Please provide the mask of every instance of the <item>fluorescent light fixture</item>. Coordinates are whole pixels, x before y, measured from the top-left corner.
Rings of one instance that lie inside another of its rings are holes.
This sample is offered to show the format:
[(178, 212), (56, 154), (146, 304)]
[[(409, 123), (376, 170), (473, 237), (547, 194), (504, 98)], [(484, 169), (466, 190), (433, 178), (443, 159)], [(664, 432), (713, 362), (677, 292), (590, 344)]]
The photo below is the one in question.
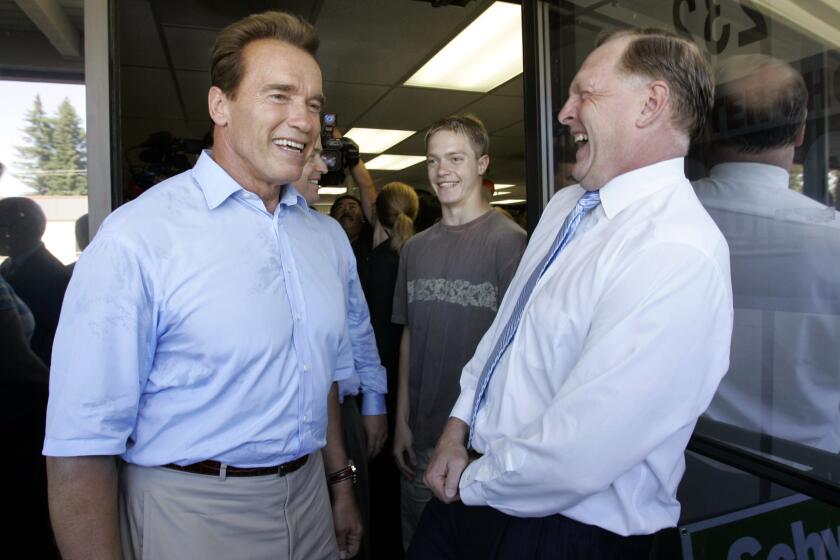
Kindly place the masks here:
[(319, 195), (323, 194), (324, 195), (341, 195), (347, 192), (347, 187), (320, 187), (318, 191)]
[(524, 199), (505, 199), (503, 200), (495, 200), (490, 203), (493, 205), (506, 205), (522, 203), (526, 202), (526, 200)]
[(414, 134), (417, 131), (384, 129), (362, 128), (354, 127), (344, 135), (358, 144), (360, 153), (378, 154), (383, 152)]
[(383, 154), (366, 163), (366, 168), (370, 170), (401, 170), (426, 160), (426, 156), (397, 155)]
[(476, 92), (487, 92), (523, 72), (521, 22), (521, 6), (502, 2), (495, 2), (406, 81), (404, 85)]

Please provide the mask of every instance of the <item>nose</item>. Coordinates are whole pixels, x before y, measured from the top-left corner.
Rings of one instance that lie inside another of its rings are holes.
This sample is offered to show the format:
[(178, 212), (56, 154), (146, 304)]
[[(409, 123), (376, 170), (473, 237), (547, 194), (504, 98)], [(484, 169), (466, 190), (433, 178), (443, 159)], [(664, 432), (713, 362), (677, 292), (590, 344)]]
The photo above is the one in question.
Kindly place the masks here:
[(558, 122), (562, 125), (569, 126), (575, 118), (576, 110), (576, 104), (573, 97), (570, 97), (566, 102), (558, 114)]
[(446, 160), (442, 160), (437, 163), (436, 170), (436, 176), (440, 177), (448, 175), (449, 171), (448, 166), (445, 161)]
[(319, 155), (316, 159), (315, 165), (315, 169), (318, 173), (322, 174), (327, 173), (328, 169), (327, 165), (322, 156)]
[(314, 129), (320, 129), (320, 115), (310, 110), (305, 100), (301, 99), (293, 102), (289, 104), (289, 109), (287, 119), (289, 125), (298, 129), (303, 132), (308, 133)]

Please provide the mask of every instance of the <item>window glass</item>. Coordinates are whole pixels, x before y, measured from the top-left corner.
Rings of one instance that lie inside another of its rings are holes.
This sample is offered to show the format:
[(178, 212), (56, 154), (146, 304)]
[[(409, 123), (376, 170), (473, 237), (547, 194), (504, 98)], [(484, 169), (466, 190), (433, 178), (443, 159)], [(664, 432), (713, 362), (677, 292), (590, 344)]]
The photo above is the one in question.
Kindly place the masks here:
[[(840, 469), (840, 320), (840, 198), (840, 8), (829, 2), (744, 2), (720, 0), (618, 1), (575, 0), (540, 4), (548, 16), (552, 107), (555, 118), (566, 98), (569, 85), (600, 33), (621, 27), (658, 27), (691, 37), (704, 52), (717, 77), (716, 106), (705, 132), (695, 141), (686, 160), (686, 172), (702, 202), (727, 239), (730, 249), (735, 310), (730, 369), (696, 431), (758, 454), (805, 476), (836, 483)], [(554, 122), (555, 188), (572, 183), (566, 171), (575, 157), (569, 132)], [(757, 489), (733, 510), (773, 498)], [(703, 479), (687, 477), (683, 485), (704, 484)]]

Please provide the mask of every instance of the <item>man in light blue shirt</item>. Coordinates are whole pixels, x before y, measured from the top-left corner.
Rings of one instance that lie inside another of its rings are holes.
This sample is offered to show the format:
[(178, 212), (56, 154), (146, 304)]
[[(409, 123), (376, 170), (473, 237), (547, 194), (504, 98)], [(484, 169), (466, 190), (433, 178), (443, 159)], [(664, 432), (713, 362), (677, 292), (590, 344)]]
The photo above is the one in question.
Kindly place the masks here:
[[(357, 558), (364, 560), (368, 558), (370, 505), (368, 459), (376, 456), (381, 450), (388, 436), (387, 429), (385, 394), (387, 390), (387, 378), (385, 370), (381, 363), (371, 323), (369, 310), (357, 271), (357, 263), (347, 235), (337, 221), (313, 209), (310, 216), (331, 236), (334, 247), (339, 249), (343, 262), (345, 293), (348, 313), (347, 317), (349, 336), (353, 359), (353, 375), (339, 381), (339, 395), (341, 402), (341, 421), (344, 432), (344, 442), (347, 454), (355, 464), (357, 470), (356, 499), (360, 509), (365, 533)], [(292, 185), (301, 194), (308, 204), (313, 205), (319, 198), (318, 190), (321, 177), (328, 169), (322, 157), (322, 147), (319, 139), (305, 166), (302, 177)], [(362, 393), (362, 410), (360, 414), (355, 395)]]
[[(352, 374), (340, 251), (313, 219), (303, 197), (288, 183), (298, 178), (318, 136), (323, 95), (321, 73), (314, 56), (319, 41), (313, 28), (299, 18), (273, 11), (243, 19), (219, 33), (211, 55), (210, 115), (214, 122), (214, 151), (203, 153), (193, 169), (162, 183), (111, 214), (78, 263), (63, 308), (55, 349), (44, 453), (48, 458), (51, 509), (58, 542), (66, 558), (170, 557), (330, 558), (354, 555), (360, 534), (358, 527), (347, 527), (336, 545), (319, 449), (325, 444), (329, 411), (331, 433), (339, 426), (336, 382)], [(353, 510), (351, 475), (339, 437), (324, 454), (337, 511)], [(117, 474), (113, 455), (121, 456), (118, 530)]]

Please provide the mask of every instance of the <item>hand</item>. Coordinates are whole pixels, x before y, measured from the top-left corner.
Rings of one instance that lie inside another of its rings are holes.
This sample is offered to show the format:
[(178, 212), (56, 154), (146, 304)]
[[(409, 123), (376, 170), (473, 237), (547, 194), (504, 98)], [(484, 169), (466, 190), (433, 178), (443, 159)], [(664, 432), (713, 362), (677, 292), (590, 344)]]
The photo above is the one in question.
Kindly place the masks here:
[(388, 436), (387, 419), (385, 414), (380, 415), (369, 415), (362, 416), (362, 422), (367, 438), (367, 444), (368, 458), (372, 460), (382, 449)]
[(345, 145), (344, 152), (345, 159), (348, 167), (353, 168), (359, 163), (360, 159), (359, 145), (348, 137), (344, 137), (344, 141)]
[(353, 486), (351, 481), (347, 480), (329, 486), (333, 496), (332, 507), (334, 525), (339, 552), (339, 558), (343, 560), (351, 558), (357, 554), (360, 546), (362, 536), (364, 532), (360, 513), (353, 492)]
[(437, 445), (424, 476), (424, 482), (433, 492), (438, 499), (445, 503), (451, 503), (460, 499), (458, 489), (461, 476), (470, 461), (467, 450), (464, 444), (467, 428), (466, 424), (456, 418), (451, 417)]
[(415, 476), (414, 468), (416, 467), (417, 463), (413, 448), (413, 436), (410, 429), (404, 421), (397, 420), (395, 428), (393, 452), (398, 468), (408, 480), (413, 480)]

